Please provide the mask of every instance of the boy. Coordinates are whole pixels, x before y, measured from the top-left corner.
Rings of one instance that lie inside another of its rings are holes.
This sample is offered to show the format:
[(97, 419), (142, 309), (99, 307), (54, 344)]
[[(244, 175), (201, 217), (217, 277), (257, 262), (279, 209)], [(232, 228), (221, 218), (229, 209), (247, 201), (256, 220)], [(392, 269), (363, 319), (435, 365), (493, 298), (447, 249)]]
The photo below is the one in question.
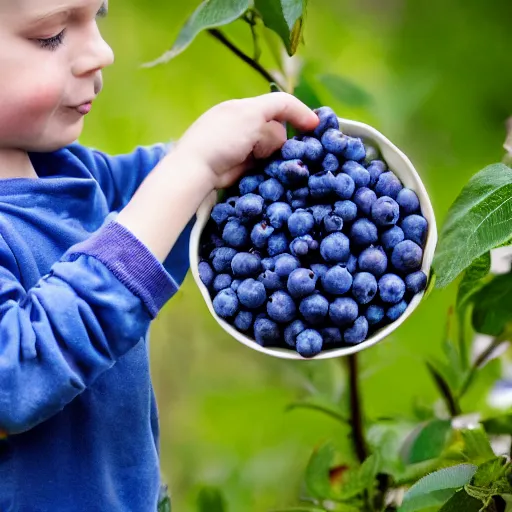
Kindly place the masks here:
[(301, 130), (312, 130), (319, 118), (296, 98), (280, 93), (222, 103), (204, 114), (171, 149), (163, 145), (136, 149), (133, 154), (111, 157), (75, 143), (92, 102), (102, 87), (101, 70), (113, 62), (113, 54), (98, 32), (96, 17), (106, 15), (107, 5), (99, 0), (0, 0), (0, 434), (0, 511), (5, 512), (155, 512), (159, 493), (158, 420), (149, 371), (147, 347), (150, 322), (176, 290), (187, 269), (187, 225), (201, 201), (210, 191), (230, 185), (251, 165), (252, 159), (268, 156), (284, 143), (286, 134), (280, 122), (289, 121)]

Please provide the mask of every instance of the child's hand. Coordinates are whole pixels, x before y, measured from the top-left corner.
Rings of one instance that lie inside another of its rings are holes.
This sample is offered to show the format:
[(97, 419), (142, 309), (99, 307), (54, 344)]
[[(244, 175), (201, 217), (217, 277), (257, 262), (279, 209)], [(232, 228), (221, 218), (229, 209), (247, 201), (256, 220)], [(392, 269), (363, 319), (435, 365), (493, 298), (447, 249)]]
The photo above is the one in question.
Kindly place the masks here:
[(187, 131), (176, 145), (175, 150), (184, 159), (199, 161), (200, 167), (206, 170), (208, 180), (212, 188), (224, 188), (230, 185), (246, 170), (251, 167), (254, 158), (266, 158), (283, 145), (287, 137), (286, 131), (281, 122), (289, 122), (298, 129), (311, 132), (317, 125), (319, 120), (316, 114), (298, 99), (286, 93), (270, 93), (259, 97), (227, 101), (212, 108), (199, 118)]

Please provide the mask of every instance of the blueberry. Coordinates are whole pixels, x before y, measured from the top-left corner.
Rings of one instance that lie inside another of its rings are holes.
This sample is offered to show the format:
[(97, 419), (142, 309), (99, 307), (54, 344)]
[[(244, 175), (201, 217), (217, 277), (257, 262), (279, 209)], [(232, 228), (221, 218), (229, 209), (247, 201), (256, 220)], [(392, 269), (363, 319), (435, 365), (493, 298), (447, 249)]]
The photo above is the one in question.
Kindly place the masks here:
[(215, 223), (219, 225), (225, 222), (230, 217), (235, 216), (235, 208), (231, 205), (227, 203), (218, 203), (212, 208), (211, 216)]
[(359, 272), (354, 276), (352, 288), (352, 293), (355, 299), (358, 303), (363, 305), (368, 303), (375, 297), (378, 288), (377, 281), (374, 275), (367, 272)]
[(292, 210), (303, 209), (307, 206), (307, 204), (306, 200), (301, 198), (302, 199), (293, 199), (291, 203)]
[(218, 292), (222, 290), (231, 286), (232, 282), (232, 276), (229, 274), (218, 274), (215, 278), (213, 284), (213, 289)]
[(267, 201), (274, 202), (278, 201), (284, 194), (285, 190), (281, 183), (275, 178), (270, 178), (260, 184), (258, 189), (260, 194), (263, 199)]
[(292, 139), (288, 139), (281, 148), (281, 152), (283, 159), (287, 160), (291, 160), (302, 159), (304, 155), (306, 150), (306, 146), (304, 142), (298, 140)]
[(343, 226), (343, 219), (336, 215), (331, 213), (324, 217), (324, 228), (326, 233), (330, 233), (342, 230)]
[(279, 173), (279, 169), (280, 165), (284, 162), (281, 160), (272, 160), (272, 161), (268, 163), (264, 169), (264, 173), (271, 177), (278, 178)]
[(277, 323), (265, 317), (261, 318), (257, 318), (254, 323), (254, 330), (255, 340), (259, 345), (264, 346), (268, 346), (277, 344), (280, 341), (281, 335), (279, 327)]
[(296, 339), (298, 335), (306, 329), (306, 327), (300, 319), (295, 320), (286, 327), (284, 331), (284, 339), (286, 344), (294, 349), (296, 346)]
[(325, 197), (329, 195), (335, 188), (336, 181), (334, 175), (330, 172), (321, 172), (310, 176), (308, 182), (308, 186), (310, 190), (310, 195), (315, 199), (320, 199)]
[(347, 160), (355, 161), (359, 161), (364, 160), (366, 155), (366, 151), (363, 143), (361, 139), (348, 137), (347, 140), (347, 144), (345, 149), (343, 153)]
[(382, 233), (381, 237), (381, 241), (384, 249), (389, 251), (393, 249), (396, 245), (404, 240), (405, 236), (401, 228), (397, 226), (393, 226), (392, 228)]
[(420, 207), (420, 203), (418, 197), (414, 191), (408, 188), (403, 188), (398, 194), (396, 200), (400, 207), (402, 214), (408, 215), (419, 212)]
[(349, 257), (348, 261), (344, 264), (347, 269), (352, 275), (356, 272), (358, 260), (357, 257), (351, 254)]
[(427, 277), (422, 271), (418, 271), (410, 274), (406, 276), (405, 280), (407, 291), (413, 294), (417, 294), (425, 289), (427, 284)]
[(256, 309), (262, 306), (265, 302), (267, 298), (265, 287), (262, 283), (251, 278), (243, 280), (238, 288), (237, 293), (240, 303), (244, 306), (250, 309)]
[(378, 241), (378, 233), (377, 228), (369, 219), (361, 218), (356, 220), (352, 226), (350, 233), (351, 239), (356, 245), (361, 246), (368, 246), (374, 244)]
[(298, 298), (307, 296), (314, 292), (317, 280), (317, 276), (314, 271), (310, 269), (299, 268), (290, 273), (287, 282), (287, 288), (291, 296)]
[(312, 265), (311, 263), (311, 270), (314, 272), (318, 279), (322, 279), (329, 269), (328, 265), (322, 264), (313, 263)]
[(300, 237), (295, 238), (290, 244), (289, 248), (291, 253), (295, 256), (299, 257), (307, 255), (311, 248), (313, 251), (315, 241), (313, 239), (310, 235), (305, 235)]
[(274, 233), (274, 227), (270, 226), (266, 221), (262, 221), (261, 223), (257, 223), (252, 229), (250, 237), (252, 242), (255, 247), (259, 248), (263, 248), (267, 246), (268, 238)]
[(367, 169), (357, 162), (352, 160), (348, 160), (342, 167), (342, 171), (351, 177), (357, 187), (367, 187), (370, 182), (370, 175)]
[(406, 301), (402, 299), (399, 303), (392, 306), (387, 310), (386, 315), (388, 319), (392, 321), (396, 321), (405, 311), (408, 305)]
[(243, 280), (238, 279), (234, 279), (231, 284), (231, 289), (236, 292), (242, 281)]
[(268, 240), (267, 249), (269, 256), (275, 256), (284, 252), (288, 249), (288, 239), (285, 233), (279, 232), (281, 233), (275, 233), (270, 236)]
[(232, 219), (227, 222), (224, 228), (222, 236), (223, 240), (228, 244), (233, 247), (237, 248), (241, 248), (247, 245), (249, 240), (249, 234), (247, 228), (237, 219)]
[(258, 255), (246, 252), (239, 252), (233, 259), (231, 263), (231, 268), (234, 276), (241, 277), (247, 277), (260, 272), (261, 268), (261, 259)]
[(324, 155), (324, 150), (322, 145), (320, 141), (313, 137), (305, 136), (303, 139), (303, 143), (305, 144), (306, 150), (305, 148), (304, 158), (312, 162), (318, 162), (322, 160)]
[(320, 138), (325, 131), (330, 128), (339, 129), (339, 122), (337, 117), (334, 111), (329, 107), (321, 107), (313, 111), (318, 115), (320, 121), (314, 131), (315, 137)]
[(343, 297), (341, 298), (337, 298), (330, 304), (329, 313), (330, 318), (333, 323), (338, 326), (342, 326), (352, 324), (358, 316), (359, 312), (358, 304), (351, 298)]
[(382, 196), (372, 205), (371, 212), (371, 217), (375, 224), (382, 227), (395, 225), (398, 220), (400, 212), (398, 203), (390, 197), (386, 196)]
[(301, 160), (295, 159), (282, 162), (279, 166), (276, 177), (285, 185), (296, 185), (307, 181), (309, 177), (309, 171), (306, 165)]
[(344, 200), (342, 201), (337, 201), (334, 205), (334, 213), (343, 219), (344, 222), (350, 222), (356, 219), (358, 211), (357, 209), (357, 205), (353, 202), (349, 200)]
[(370, 325), (376, 325), (380, 323), (383, 319), (385, 315), (385, 311), (383, 307), (378, 305), (371, 304), (367, 309), (365, 315), (367, 320)]
[(275, 262), (274, 258), (269, 257), (267, 258), (263, 258), (261, 262), (262, 264), (262, 268), (265, 270), (269, 270), (273, 271), (275, 268)]
[(339, 328), (335, 327), (328, 327), (320, 330), (320, 332), (323, 338), (324, 345), (337, 345), (341, 344), (343, 339), (342, 334)]
[(403, 280), (398, 276), (394, 274), (388, 273), (381, 277), (378, 284), (379, 292), (381, 300), (386, 303), (395, 304), (401, 301), (405, 294), (406, 286)]
[(303, 357), (307, 358), (312, 357), (316, 355), (321, 352), (323, 344), (323, 339), (319, 332), (313, 329), (307, 329), (301, 332), (297, 337), (296, 342), (296, 349), (299, 354)]
[(309, 208), (309, 209), (313, 215), (316, 225), (320, 226), (323, 222), (324, 217), (328, 214), (332, 212), (332, 206), (330, 205), (325, 205), (322, 204), (318, 205), (314, 205)]
[(346, 329), (344, 333), (344, 339), (345, 343), (353, 345), (360, 343), (365, 340), (368, 334), (369, 325), (367, 319), (363, 316), (359, 316), (355, 321), (352, 327)]
[(342, 155), (347, 145), (347, 141), (348, 139), (342, 132), (337, 129), (332, 128), (325, 131), (321, 138), (321, 142), (326, 151), (335, 155)]
[(235, 318), (234, 323), (235, 327), (240, 331), (246, 332), (251, 328), (253, 321), (253, 313), (246, 311), (240, 311)]
[(337, 196), (341, 198), (346, 200), (351, 198), (354, 193), (356, 186), (356, 184), (352, 178), (352, 177), (345, 173), (339, 173), (335, 178), (334, 182), (333, 189)]
[(265, 176), (258, 174), (260, 175), (251, 175), (243, 177), (240, 181), (239, 186), (239, 191), (242, 196), (256, 191), (261, 183), (265, 180)]
[(237, 313), (239, 306), (239, 301), (235, 292), (228, 287), (227, 289), (221, 290), (215, 297), (213, 301), (213, 307), (218, 316), (224, 318), (228, 318), (232, 317)]
[(258, 276), (258, 281), (262, 283), (267, 291), (272, 291), (284, 289), (284, 285), (281, 279), (275, 271), (267, 270)]
[(373, 247), (369, 247), (362, 252), (359, 256), (358, 261), (359, 269), (362, 271), (368, 272), (372, 274), (377, 277), (379, 277), (383, 275), (387, 269), (388, 261), (387, 257), (385, 253), (382, 249)]
[(375, 192), (380, 196), (388, 196), (392, 198), (392, 199), (396, 199), (398, 194), (402, 188), (402, 185), (400, 181), (393, 172), (387, 171), (380, 175), (375, 186)]
[(288, 228), (290, 233), (294, 238), (300, 236), (308, 234), (313, 228), (315, 223), (314, 218), (312, 214), (306, 210), (298, 210), (291, 215), (288, 220)]
[(296, 269), (300, 267), (300, 263), (298, 259), (290, 254), (284, 253), (285, 254), (278, 255), (275, 259), (275, 272), (282, 278), (286, 278)]
[(298, 189), (297, 189), (292, 192), (292, 197), (296, 199), (307, 199), (309, 195), (309, 188), (307, 187), (303, 187)]
[(216, 250), (212, 262), (214, 269), (218, 272), (226, 272), (231, 270), (231, 262), (234, 257), (237, 253), (235, 249), (227, 247), (221, 247)]
[(303, 299), (300, 304), (299, 309), (306, 321), (313, 325), (321, 324), (327, 315), (329, 310), (329, 303), (326, 298), (319, 294), (313, 294)]
[(422, 249), (417, 244), (410, 240), (404, 240), (396, 245), (393, 250), (391, 258), (391, 261), (393, 265), (398, 271), (408, 273), (418, 270), (421, 266), (423, 254)]
[(269, 317), (279, 323), (287, 323), (292, 321), (296, 315), (296, 306), (294, 301), (290, 295), (283, 291), (275, 291), (269, 298), (267, 304), (267, 312)]
[(377, 200), (377, 197), (374, 191), (366, 187), (360, 187), (355, 193), (354, 197), (354, 201), (358, 208), (364, 215), (369, 216), (372, 209)]
[(327, 153), (322, 162), (322, 167), (326, 172), (330, 172), (335, 173), (339, 168), (339, 162), (337, 158), (334, 154), (330, 153)]
[(334, 295), (342, 295), (350, 290), (353, 280), (352, 276), (346, 268), (340, 265), (336, 265), (329, 269), (323, 277), (322, 280), (322, 285), (325, 291)]
[(256, 217), (262, 214), (264, 206), (264, 201), (261, 196), (256, 194), (251, 193), (240, 197), (236, 202), (235, 211), (237, 216), (243, 218), (251, 218)]
[(205, 261), (201, 261), (198, 266), (199, 277), (205, 286), (209, 288), (212, 285), (215, 275), (209, 263)]
[(283, 202), (275, 202), (277, 203), (270, 204), (267, 209), (266, 214), (271, 226), (277, 229), (282, 227), (287, 224), (288, 219), (292, 213), (291, 206)]
[(376, 185), (379, 178), (387, 169), (386, 165), (383, 161), (377, 160), (373, 160), (367, 168), (367, 169), (370, 174), (370, 185), (372, 188)]
[(421, 216), (416, 214), (412, 214), (404, 218), (401, 224), (401, 227), (404, 233), (406, 240), (411, 240), (420, 246), (423, 246), (425, 242), (427, 234), (428, 224), (425, 218)]
[(329, 235), (323, 239), (320, 245), (320, 253), (323, 259), (328, 262), (338, 262), (347, 261), (350, 254), (350, 242), (346, 235), (340, 232), (336, 232)]

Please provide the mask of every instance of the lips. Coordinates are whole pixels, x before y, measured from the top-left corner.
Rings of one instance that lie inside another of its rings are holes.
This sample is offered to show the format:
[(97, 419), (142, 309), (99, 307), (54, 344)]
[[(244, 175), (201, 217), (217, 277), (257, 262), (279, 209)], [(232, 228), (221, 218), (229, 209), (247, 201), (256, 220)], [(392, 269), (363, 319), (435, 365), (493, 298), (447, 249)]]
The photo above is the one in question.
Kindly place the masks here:
[(92, 102), (86, 102), (74, 108), (80, 113), (80, 114), (85, 115), (89, 113), (92, 107)]

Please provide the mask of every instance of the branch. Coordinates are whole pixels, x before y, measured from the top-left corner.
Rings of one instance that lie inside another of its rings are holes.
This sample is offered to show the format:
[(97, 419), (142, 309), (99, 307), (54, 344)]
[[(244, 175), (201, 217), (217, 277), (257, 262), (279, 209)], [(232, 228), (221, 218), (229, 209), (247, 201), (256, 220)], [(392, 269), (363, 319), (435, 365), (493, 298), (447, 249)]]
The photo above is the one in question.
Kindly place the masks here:
[(350, 402), (350, 423), (352, 427), (355, 450), (358, 458), (361, 463), (367, 458), (368, 454), (363, 428), (362, 410), (359, 386), (358, 363), (357, 354), (348, 355), (347, 364), (348, 362), (349, 380)]

